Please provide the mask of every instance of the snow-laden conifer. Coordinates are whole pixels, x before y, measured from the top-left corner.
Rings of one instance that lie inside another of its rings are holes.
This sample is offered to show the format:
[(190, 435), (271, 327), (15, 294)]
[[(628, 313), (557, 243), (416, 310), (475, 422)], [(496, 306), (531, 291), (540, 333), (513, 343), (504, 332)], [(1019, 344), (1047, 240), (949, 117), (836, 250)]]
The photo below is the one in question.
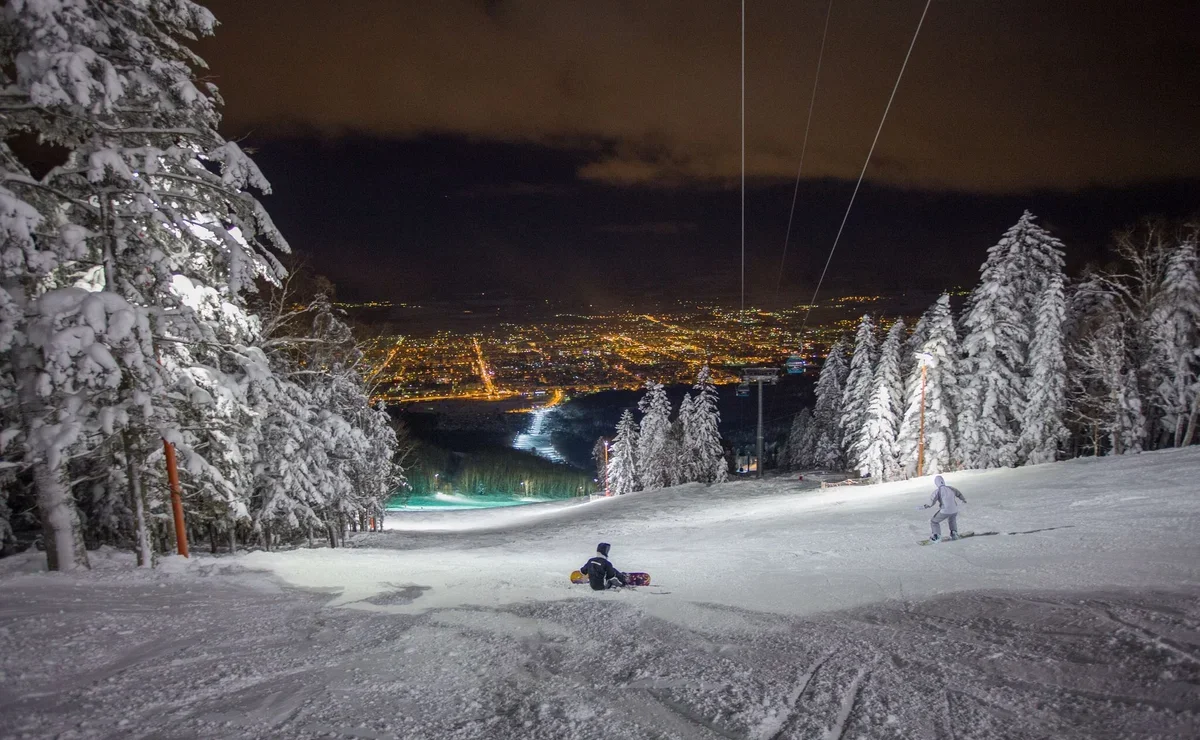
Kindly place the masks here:
[(677, 461), (672, 459), (668, 437), (671, 424), (671, 406), (663, 384), (648, 380), (645, 384), (646, 393), (637, 406), (643, 415), (639, 428), (637, 454), (638, 480), (644, 490), (655, 490), (671, 485), (672, 471)]
[(1061, 275), (1052, 273), (1035, 308), (1033, 335), (1029, 350), (1029, 373), (1019, 445), (1021, 459), (1031, 464), (1053, 462), (1067, 435), (1064, 419), (1066, 399), (1066, 371), (1064, 326), (1066, 322), (1066, 302)]
[(1017, 461), (1017, 417), (1019, 410), (1025, 349), (1029, 336), (1029, 328), (1020, 309), (1020, 249), (1029, 221), (1027, 212), (1018, 223), (1007, 231), (999, 242), (988, 250), (988, 256), (981, 269), (980, 282), (969, 297), (963, 322), (964, 373), (959, 420), (961, 451), (966, 466), (984, 468), (1014, 465)]
[[(105, 435), (122, 434), (130, 487), (144, 489), (145, 465), (159, 435), (180, 446), (181, 474), (205, 493), (243, 467), (235, 454), (223, 461), (235, 463), (222, 471), (211, 463), (215, 445), (190, 446), (184, 431), (197, 418), (230, 418), (220, 406), (223, 400), (239, 404), (237, 386), (244, 374), (228, 351), (236, 342), (226, 317), (214, 324), (201, 319), (183, 294), (189, 286), (218, 291), (224, 304), (240, 310), (243, 293), (257, 277), (275, 277), (280, 271), (263, 246), (287, 247), (248, 188), (267, 191), (265, 179), (238, 147), (219, 136), (216, 89), (197, 86), (193, 69), (204, 65), (181, 41), (211, 32), (215, 21), (205, 9), (186, 0), (84, 3), (14, 2), (4, 8), (6, 70), (14, 70), (0, 105), (9, 125), (37, 131), (44, 140), (68, 149), (67, 160), (40, 179), (6, 176), (6, 186), (53, 202), (41, 213), (59, 218), (60, 267), (26, 299), (41, 305), (28, 311), (64, 331), (75, 299), (64, 290), (98, 291), (125, 302), (131, 313), (132, 340), (96, 334), (92, 346), (107, 348), (120, 378), (109, 394), (91, 394), (89, 406), (72, 405), (52, 388), (32, 415), (25, 414), (25, 440), (34, 443), (33, 428), (71, 409), (77, 428), (99, 428), (100, 434), (59, 436), (59, 450), (49, 451), (26, 445), (26, 458), (34, 467), (70, 449), (73, 455), (113, 449)], [(58, 488), (62, 470), (35, 476), (47, 498), (65, 498), (42, 487)], [(31, 363), (48, 360), (48, 346), (23, 354)], [(47, 531), (70, 518), (45, 517)], [(53, 252), (54, 240), (43, 238), (42, 253)], [(55, 317), (46, 307), (65, 309)]]
[(271, 401), (263, 411), (263, 427), (256, 456), (253, 503), (250, 510), (256, 532), (295, 535), (313, 530), (341, 532), (346, 523), (381, 516), (387, 496), (402, 483), (402, 472), (395, 463), (398, 443), (385, 411), (372, 406), (358, 367), (362, 355), (348, 326), (337, 316), (327, 295), (317, 294), (304, 307), (270, 322), (273, 374), (266, 386)]
[[(906, 384), (907, 399), (899, 434), (898, 445), (901, 471), (909, 476), (953, 470), (956, 466), (955, 412), (958, 388), (958, 343), (948, 295), (942, 295), (924, 316), (928, 332), (921, 349), (922, 359), (915, 367)], [(918, 471), (918, 455), (922, 401), (921, 362), (925, 364), (924, 401), (924, 467)]]
[[(1076, 444), (1102, 455), (1107, 449), (1116, 454), (1191, 442), (1194, 438), (1196, 411), (1195, 382), (1200, 336), (1195, 327), (1195, 308), (1194, 228), (1180, 231), (1158, 221), (1149, 221), (1117, 235), (1115, 247), (1119, 260), (1112, 269), (1091, 272), (1073, 291), (1069, 319), (1072, 329), (1068, 359), (1071, 422), (1076, 432)], [(1108, 365), (1099, 364), (1105, 354), (1109, 357)]]
[(705, 364), (699, 371), (694, 388), (696, 395), (687, 397), (681, 408), (680, 415), (683, 420), (684, 441), (682, 454), (686, 481), (710, 484), (725, 482), (729, 477), (719, 430), (720, 416), (718, 404), (719, 396), (716, 387), (712, 382), (710, 368)]
[[(1025, 405), (1032, 390), (1031, 343), (1037, 323), (1037, 308), (1052, 284), (1062, 284), (1062, 243), (1035, 223), (1035, 217), (1028, 210), (988, 252), (979, 283), (970, 296), (963, 322), (964, 377), (959, 420), (963, 460), (971, 467), (1001, 467), (1022, 463), (1034, 449), (1044, 456), (1046, 428), (1022, 437), (1026, 414)], [(1061, 335), (1056, 339), (1044, 337), (1038, 350), (1043, 361), (1053, 363), (1052, 356), (1061, 350)], [(1060, 406), (1062, 401), (1046, 398), (1044, 390), (1039, 401), (1045, 410)], [(1051, 425), (1039, 410), (1038, 423)], [(1042, 378), (1048, 371), (1045, 367), (1037, 371)]]
[(880, 480), (892, 480), (899, 472), (897, 443), (900, 419), (903, 412), (903, 395), (900, 371), (900, 356), (905, 338), (905, 327), (902, 321), (897, 321), (890, 330), (881, 348), (879, 361), (876, 369), (870, 403), (867, 408), (865, 421), (853, 447), (859, 468), (864, 475)]
[(831, 348), (822, 367), (815, 391), (816, 401), (813, 413), (813, 466), (831, 470), (840, 470), (845, 464), (841, 427), (843, 391), (848, 371), (845, 355), (845, 340), (839, 339)]
[(1186, 234), (1170, 251), (1166, 261), (1160, 295), (1150, 316), (1149, 329), (1152, 345), (1152, 398), (1161, 410), (1162, 430), (1169, 434), (1175, 446), (1189, 445), (1196, 437), (1197, 420), (1200, 415), (1200, 276), (1197, 255), (1196, 233)]
[(671, 423), (668, 430), (667, 443), (664, 456), (671, 461), (667, 486), (676, 486), (690, 481), (691, 467), (688, 463), (685, 453), (687, 443), (686, 438), (687, 433), (686, 428), (687, 420), (692, 411), (693, 398), (686, 394), (681, 401), (676, 417)]
[(1094, 455), (1134, 453), (1144, 448), (1146, 428), (1145, 413), (1136, 378), (1136, 353), (1130, 353), (1128, 328), (1121, 303), (1115, 294), (1109, 291), (1106, 277), (1092, 276), (1083, 281), (1074, 295), (1073, 335), (1068, 354), (1068, 407), (1071, 420), (1084, 431), (1085, 444)]
[(871, 401), (874, 384), (874, 367), (876, 362), (877, 346), (874, 323), (869, 314), (864, 314), (860, 321), (855, 340), (855, 346), (843, 392), (841, 417), (839, 423), (843, 440), (851, 467), (858, 467), (859, 462), (855, 444), (861, 433), (867, 417), (867, 409)]
[(608, 490), (613, 495), (620, 495), (640, 490), (636, 453), (639, 441), (639, 430), (631, 412), (627, 409), (622, 414), (617, 426), (615, 435), (609, 451), (608, 474)]
[(784, 465), (791, 470), (807, 468), (812, 465), (814, 435), (813, 434), (813, 417), (812, 410), (806, 407), (801, 409), (793, 418), (783, 452), (782, 459)]

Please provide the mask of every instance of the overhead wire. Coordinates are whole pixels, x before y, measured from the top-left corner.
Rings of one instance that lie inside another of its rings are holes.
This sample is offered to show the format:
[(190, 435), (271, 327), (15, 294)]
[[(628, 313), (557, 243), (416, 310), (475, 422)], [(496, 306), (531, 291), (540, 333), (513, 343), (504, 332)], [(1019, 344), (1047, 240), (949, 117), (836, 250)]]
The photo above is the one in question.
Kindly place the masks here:
[[(826, 276), (834, 254), (839, 243), (879, 138), (921, 30), (931, 4), (932, 0), (926, 0), (924, 7), (876, 131), (873, 140), (831, 247), (812, 297), (808, 303), (799, 333), (802, 347), (804, 332)], [(772, 419), (773, 421), (795, 417), (795, 413)], [(814, 81), (814, 96), (815, 98), (816, 81)], [(799, 182), (799, 173), (797, 179), (797, 189)], [(827, 14), (826, 27), (829, 23)], [(782, 279), (782, 262), (780, 275)], [(792, 220), (789, 215), (789, 225)]]
[[(801, 181), (817, 94), (830, 21), (832, 13), (833, 0), (828, 0), (811, 93), (802, 145), (788, 218), (778, 275), (774, 304), (778, 307), (787, 254), (790, 243), (790, 235), (794, 221), (800, 183)], [(779, 394), (773, 394), (769, 406), (770, 413), (774, 413), (775, 404)], [(802, 332), (799, 350), (803, 352), (803, 339)]]
[[(738, 320), (745, 324), (745, 93), (746, 89), (745, 80), (746, 54), (745, 36), (746, 22), (746, 2), (742, 0), (741, 5), (741, 24), (740, 28), (741, 40), (740, 102), (741, 154), (741, 204), (740, 208), (741, 260), (741, 296)], [(742, 412), (744, 404), (738, 404), (739, 416), (743, 430), (745, 427), (745, 416)], [(749, 332), (748, 325), (745, 330)]]
[(920, 18), (876, 132), (866, 159), (857, 180), (849, 202), (831, 248), (812, 298), (809, 302), (801, 328), (802, 335), (807, 323), (813, 306), (825, 278), (834, 253), (839, 243), (857, 195), (873, 154), (885, 122), (915, 45), (932, 0), (927, 0)]
[(740, 112), (741, 136), (741, 275), (741, 298), (739, 319), (744, 321), (745, 303), (745, 146), (745, 76), (746, 59), (745, 32), (746, 23), (745, 0), (741, 1), (741, 78), (740, 85), (741, 89)]
[(775, 298), (777, 304), (780, 295), (785, 263), (790, 241), (790, 234), (792, 227), (798, 198), (798, 194), (807, 148), (823, 59), (832, 8), (833, 0), (829, 0), (826, 13), (816, 68), (807, 115), (807, 119), (791, 205), (788, 218), (780, 265)]

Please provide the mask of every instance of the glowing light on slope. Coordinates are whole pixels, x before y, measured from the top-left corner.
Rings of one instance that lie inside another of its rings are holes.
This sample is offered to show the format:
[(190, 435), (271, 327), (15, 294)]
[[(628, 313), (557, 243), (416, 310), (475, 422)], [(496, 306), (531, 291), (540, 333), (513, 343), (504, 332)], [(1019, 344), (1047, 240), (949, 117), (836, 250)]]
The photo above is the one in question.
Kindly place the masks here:
[(530, 424), (526, 431), (516, 436), (512, 445), (514, 449), (530, 451), (553, 462), (564, 462), (565, 458), (554, 446), (550, 435), (545, 428), (546, 418), (552, 410), (551, 405), (541, 407), (530, 412), (531, 416)]

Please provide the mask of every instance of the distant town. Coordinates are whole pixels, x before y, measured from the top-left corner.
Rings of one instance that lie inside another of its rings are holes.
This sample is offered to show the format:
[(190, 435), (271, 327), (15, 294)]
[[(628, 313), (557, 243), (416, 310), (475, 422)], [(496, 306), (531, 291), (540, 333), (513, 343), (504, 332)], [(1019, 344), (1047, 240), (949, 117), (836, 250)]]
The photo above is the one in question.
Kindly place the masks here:
[[(894, 296), (859, 295), (838, 297), (816, 306), (799, 305), (779, 310), (748, 308), (744, 311), (721, 306), (682, 302), (648, 311), (622, 311), (607, 313), (559, 312), (517, 321), (502, 320), (454, 329), (416, 328), (406, 332), (385, 330), (366, 344), (366, 376), (375, 389), (373, 398), (390, 403), (442, 400), (497, 400), (524, 396), (535, 402), (551, 403), (562, 398), (615, 389), (637, 389), (649, 377), (668, 384), (692, 382), (700, 365), (708, 362), (718, 383), (737, 383), (739, 368), (754, 365), (782, 365), (790, 358), (799, 358), (807, 368), (818, 366), (830, 346), (840, 335), (852, 331), (858, 317), (867, 312), (883, 315), (885, 326), (897, 317), (919, 314), (925, 295), (911, 303)], [(375, 302), (368, 304), (340, 304), (346, 311), (389, 309), (391, 304)]]

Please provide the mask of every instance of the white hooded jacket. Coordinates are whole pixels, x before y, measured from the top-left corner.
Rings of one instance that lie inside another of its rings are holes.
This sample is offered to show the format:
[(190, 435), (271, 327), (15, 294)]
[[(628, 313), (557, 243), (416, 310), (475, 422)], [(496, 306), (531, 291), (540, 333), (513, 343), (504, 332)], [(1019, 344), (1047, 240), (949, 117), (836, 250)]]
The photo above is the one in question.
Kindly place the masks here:
[(943, 477), (939, 475), (934, 478), (935, 490), (931, 497), (930, 506), (938, 505), (941, 512), (947, 515), (958, 514), (958, 500), (967, 503), (960, 491), (946, 484)]

